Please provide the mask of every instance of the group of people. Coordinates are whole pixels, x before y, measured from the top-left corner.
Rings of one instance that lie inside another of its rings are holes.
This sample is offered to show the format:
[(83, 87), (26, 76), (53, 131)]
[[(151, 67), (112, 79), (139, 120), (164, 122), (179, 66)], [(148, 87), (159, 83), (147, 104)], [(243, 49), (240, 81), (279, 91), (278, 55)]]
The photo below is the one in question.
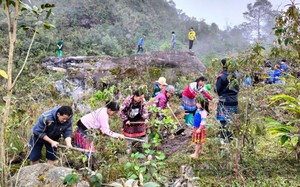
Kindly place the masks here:
[[(73, 112), (71, 106), (64, 106), (56, 107), (42, 114), (37, 122), (33, 127), (30, 142), (31, 150), (29, 158), (32, 164), (38, 163), (41, 157), (41, 150), (45, 144), (46, 150), (46, 156), (48, 163), (53, 164), (56, 159), (56, 148), (60, 145), (58, 141), (60, 137), (64, 137), (67, 148), (72, 148), (72, 135), (73, 137), (73, 144), (84, 149), (94, 151), (93, 141), (87, 137), (87, 130), (97, 130), (113, 138), (126, 139), (126, 137), (132, 138), (147, 139), (147, 124), (146, 119), (150, 118), (146, 107), (153, 104), (162, 109), (169, 108), (168, 102), (175, 92), (174, 86), (167, 84), (165, 77), (160, 77), (155, 83), (154, 87), (153, 98), (151, 102), (146, 102), (144, 97), (145, 93), (141, 90), (134, 91), (132, 95), (127, 97), (119, 107), (119, 102), (113, 101), (108, 101), (105, 106), (85, 115), (78, 120), (76, 124), (76, 130), (72, 132)], [(185, 88), (182, 93), (182, 100), (180, 109), (174, 113), (174, 118), (178, 121), (183, 115), (185, 120), (186, 124), (194, 126), (192, 140), (195, 144), (195, 152), (190, 156), (196, 158), (200, 154), (204, 153), (203, 145), (206, 141), (206, 126), (205, 128), (206, 119), (209, 113), (208, 103), (214, 101), (209, 92), (211, 86), (205, 82), (208, 80), (204, 77), (200, 77)], [(216, 84), (216, 91), (220, 99), (217, 110), (217, 119), (221, 122), (222, 126), (221, 138), (227, 141), (231, 141), (232, 135), (228, 128), (228, 123), (230, 120), (230, 115), (237, 112), (238, 104), (238, 95), (239, 89), (238, 85), (229, 86), (232, 80), (227, 80), (229, 74), (227, 70), (228, 65), (225, 59), (222, 60), (223, 69), (218, 76)], [(118, 111), (123, 124), (121, 130), (122, 134), (111, 131), (109, 125), (109, 117), (118, 113)], [(132, 141), (128, 141), (126, 152), (131, 152)], [(157, 116), (161, 119), (165, 116)], [(235, 77), (229, 76), (233, 79)]]
[[(108, 101), (105, 106), (85, 115), (78, 120), (76, 125), (76, 129), (74, 132), (74, 145), (75, 145), (86, 150), (94, 151), (95, 149), (92, 141), (87, 134), (88, 130), (97, 130), (113, 138), (125, 139), (125, 137), (145, 139), (147, 134), (145, 121), (148, 117), (148, 113), (146, 107), (146, 103), (144, 97), (145, 93), (140, 90), (135, 90), (132, 95), (126, 98), (120, 107), (118, 102), (114, 101)], [(29, 157), (32, 164), (38, 163), (41, 157), (41, 151), (44, 144), (46, 148), (46, 156), (49, 164), (53, 164), (56, 159), (56, 149), (59, 145), (58, 141), (60, 137), (64, 137), (67, 148), (72, 148), (71, 138), (72, 140), (72, 132), (73, 112), (71, 106), (59, 106), (43, 113), (37, 122), (33, 127), (32, 131), (32, 135), (30, 139), (31, 152)], [(157, 86), (154, 90), (154, 103), (160, 108), (165, 109), (169, 99), (174, 93), (176, 89), (172, 86), (167, 84), (165, 77), (160, 77), (156, 82), (155, 86)], [(109, 117), (118, 113), (120, 113), (120, 118), (123, 123), (122, 130), (121, 128), (122, 134), (111, 131), (109, 125)], [(132, 142), (128, 141), (128, 151), (130, 151)]]
[[(189, 44), (189, 48), (190, 52), (192, 50), (193, 44), (196, 39), (196, 33), (193, 28), (194, 27), (191, 27), (188, 33)], [(143, 47), (145, 36), (146, 35), (142, 35), (142, 36), (138, 41), (138, 47), (136, 53), (137, 54), (142, 54), (144, 50)], [(172, 31), (171, 34), (170, 49), (173, 50), (175, 49), (176, 40), (176, 36), (174, 31)]]
[(286, 60), (284, 59), (282, 59), (280, 63), (276, 63), (272, 69), (272, 67), (271, 63), (268, 62), (264, 64), (267, 69), (267, 76), (268, 76), (266, 80), (265, 81), (266, 84), (281, 84), (285, 82), (281, 79), (283, 75), (287, 73), (289, 69), (289, 67), (286, 63)]

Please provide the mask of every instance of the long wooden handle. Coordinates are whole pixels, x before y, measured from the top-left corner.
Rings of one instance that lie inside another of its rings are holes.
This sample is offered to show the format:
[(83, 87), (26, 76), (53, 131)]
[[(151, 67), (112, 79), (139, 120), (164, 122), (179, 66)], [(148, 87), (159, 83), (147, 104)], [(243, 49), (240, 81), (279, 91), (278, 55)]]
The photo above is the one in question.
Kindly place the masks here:
[(135, 138), (127, 137), (125, 135), (125, 139), (135, 141), (144, 142), (145, 144), (145, 140)]
[[(87, 153), (90, 152), (95, 152), (93, 151), (92, 151), (85, 149), (74, 147), (70, 147), (71, 150), (74, 150)], [(67, 150), (68, 147), (64, 145), (58, 144), (58, 147), (62, 148), (66, 148)]]
[(176, 120), (180, 126), (182, 126), (180, 122), (174, 113), (172, 109), (167, 102), (167, 106)]

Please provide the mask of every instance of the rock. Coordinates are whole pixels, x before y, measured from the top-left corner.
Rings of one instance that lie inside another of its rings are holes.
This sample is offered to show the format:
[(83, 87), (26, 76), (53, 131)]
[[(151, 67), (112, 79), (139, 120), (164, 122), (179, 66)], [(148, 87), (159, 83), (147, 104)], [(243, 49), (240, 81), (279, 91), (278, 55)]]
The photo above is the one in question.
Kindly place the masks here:
[[(109, 80), (114, 79), (122, 80), (123, 78), (132, 77), (139, 75), (141, 76), (155, 70), (161, 71), (170, 82), (174, 77), (184, 75), (196, 74), (200, 75), (206, 71), (205, 67), (193, 53), (189, 52), (182, 52), (174, 51), (170, 52), (154, 51), (154, 52), (129, 56), (130, 57), (109, 57), (87, 56), (81, 56), (62, 58), (49, 57), (42, 59), (42, 66), (51, 70), (63, 72), (63, 68), (71, 78), (81, 79), (90, 78), (98, 81), (103, 79), (109, 77)], [(109, 84), (109, 81), (104, 83)]]
[[(10, 180), (11, 186), (25, 187), (40, 186), (48, 187), (57, 186), (62, 186), (63, 182), (65, 176), (72, 173), (72, 169), (63, 167), (58, 167), (44, 163), (39, 163), (41, 164), (30, 165), (32, 166), (26, 166), (20, 169), (19, 174), (18, 176), (18, 173), (13, 176)], [(80, 186), (88, 186), (83, 183), (78, 185)]]

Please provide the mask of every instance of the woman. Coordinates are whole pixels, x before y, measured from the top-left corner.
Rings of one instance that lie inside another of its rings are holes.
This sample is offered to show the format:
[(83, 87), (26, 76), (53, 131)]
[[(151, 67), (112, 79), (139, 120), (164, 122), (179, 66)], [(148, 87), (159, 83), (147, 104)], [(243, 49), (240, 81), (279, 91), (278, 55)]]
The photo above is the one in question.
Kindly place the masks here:
[(208, 80), (204, 77), (199, 77), (199, 78), (195, 80), (195, 82), (190, 83), (184, 90), (182, 94), (182, 105), (184, 108), (189, 114), (188, 113), (185, 117), (185, 120), (186, 124), (191, 125), (193, 124), (192, 120), (194, 112), (197, 110), (196, 102), (195, 102), (197, 95), (201, 93), (204, 97), (210, 101), (212, 101), (212, 97), (209, 94), (205, 89), (204, 87), (207, 81)]
[(165, 109), (167, 108), (167, 104), (169, 100), (173, 95), (175, 91), (175, 90), (174, 86), (170, 85), (169, 84), (166, 88), (155, 97), (153, 99), (154, 102), (156, 102), (156, 105), (158, 108)]
[(122, 130), (124, 135), (128, 137), (142, 137), (146, 135), (146, 128), (145, 119), (147, 119), (147, 113), (145, 105), (144, 97), (144, 93), (140, 93), (139, 91), (135, 91), (133, 95), (126, 98), (121, 106), (120, 111), (120, 115), (121, 119), (123, 122), (123, 128)]
[(154, 91), (152, 97), (154, 97), (158, 95), (161, 91), (162, 90), (168, 85), (166, 82), (166, 78), (162, 77), (160, 77), (155, 83), (154, 87)]
[(122, 134), (116, 133), (110, 130), (109, 123), (109, 117), (115, 115), (119, 110), (119, 106), (117, 102), (106, 102), (106, 107), (100, 108), (82, 117), (77, 123), (77, 129), (75, 132), (74, 140), (75, 144), (76, 145), (82, 148), (94, 151), (93, 142), (87, 138), (87, 133), (85, 132), (89, 129), (92, 129), (97, 130), (113, 138), (117, 138), (124, 139), (124, 137)]

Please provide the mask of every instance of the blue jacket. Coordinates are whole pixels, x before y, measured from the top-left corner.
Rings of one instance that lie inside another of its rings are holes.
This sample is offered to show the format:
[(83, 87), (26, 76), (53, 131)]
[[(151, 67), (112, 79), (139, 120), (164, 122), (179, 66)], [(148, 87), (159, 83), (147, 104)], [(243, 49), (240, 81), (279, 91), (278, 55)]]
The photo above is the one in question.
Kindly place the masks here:
[(35, 136), (39, 136), (42, 140), (45, 135), (54, 140), (58, 140), (62, 133), (64, 138), (71, 137), (72, 135), (72, 125), (73, 119), (72, 117), (66, 122), (64, 124), (60, 124), (58, 120), (57, 113), (57, 112), (60, 107), (59, 105), (59, 107), (55, 107), (52, 109), (43, 113), (39, 118), (37, 123), (33, 126), (32, 131)]
[(142, 46), (144, 41), (144, 38), (140, 38), (138, 42), (138, 45)]
[(199, 128), (201, 123), (201, 116), (199, 108), (196, 112), (195, 116), (194, 117), (194, 123), (193, 125), (195, 128)]
[(277, 68), (274, 72), (273, 77), (273, 83), (280, 83), (280, 81), (281, 71), (278, 69)]

